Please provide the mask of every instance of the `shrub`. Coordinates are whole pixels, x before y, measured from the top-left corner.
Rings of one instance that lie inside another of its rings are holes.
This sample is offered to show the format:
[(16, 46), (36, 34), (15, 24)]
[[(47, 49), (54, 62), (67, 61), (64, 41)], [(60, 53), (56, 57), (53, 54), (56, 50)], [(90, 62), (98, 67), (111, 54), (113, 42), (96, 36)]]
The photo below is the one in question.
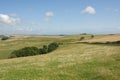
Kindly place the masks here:
[(48, 52), (48, 47), (45, 45), (42, 46), (44, 47), (39, 49), (39, 54), (44, 54)]
[(120, 41), (113, 41), (115, 42), (110, 42), (110, 44), (120, 44)]
[(84, 39), (86, 37), (82, 37), (81, 36), (80, 41)]
[(45, 54), (54, 50), (58, 47), (58, 44), (54, 42), (55, 43), (52, 43), (47, 46), (48, 45), (43, 45), (43, 47), (39, 49), (36, 47), (27, 47), (17, 50), (13, 51), (10, 56), (9, 58), (21, 57), (30, 56), (41, 54)]
[(91, 35), (91, 38), (94, 38), (94, 35)]
[(16, 55), (16, 51), (13, 51), (9, 57), (10, 58), (16, 58), (17, 56)]
[(0, 39), (2, 40), (6, 40), (10, 38), (8, 36), (4, 36)]
[(56, 43), (54, 42), (48, 45), (48, 52), (50, 52), (56, 49), (59, 45)]
[(116, 41), (113, 43), (120, 44), (120, 41)]
[(56, 43), (54, 42), (48, 45), (49, 46), (44, 45), (42, 46), (44, 47), (39, 49), (39, 54), (45, 54), (49, 52), (51, 52), (56, 49), (59, 45)]
[(39, 49), (36, 47), (26, 47), (21, 49), (20, 49), (12, 52), (10, 58), (19, 57), (31, 56), (39, 54)]

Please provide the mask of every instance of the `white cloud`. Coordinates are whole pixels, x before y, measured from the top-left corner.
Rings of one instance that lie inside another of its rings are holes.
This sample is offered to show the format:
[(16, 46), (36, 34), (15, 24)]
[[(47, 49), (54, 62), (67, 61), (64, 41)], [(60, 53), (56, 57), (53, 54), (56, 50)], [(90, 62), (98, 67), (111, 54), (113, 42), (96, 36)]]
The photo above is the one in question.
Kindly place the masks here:
[(52, 12), (46, 12), (45, 15), (46, 17), (41, 20), (47, 22), (49, 21), (50, 21), (50, 20), (54, 15), (54, 13)]
[(48, 17), (53, 17), (54, 15), (54, 13), (52, 12), (47, 12), (44, 14)]
[(4, 14), (0, 14), (0, 23), (3, 24), (9, 25), (13, 25), (21, 21), (19, 18), (14, 18), (8, 15)]
[(93, 7), (89, 6), (85, 8), (82, 12), (83, 13), (96, 14), (96, 11)]

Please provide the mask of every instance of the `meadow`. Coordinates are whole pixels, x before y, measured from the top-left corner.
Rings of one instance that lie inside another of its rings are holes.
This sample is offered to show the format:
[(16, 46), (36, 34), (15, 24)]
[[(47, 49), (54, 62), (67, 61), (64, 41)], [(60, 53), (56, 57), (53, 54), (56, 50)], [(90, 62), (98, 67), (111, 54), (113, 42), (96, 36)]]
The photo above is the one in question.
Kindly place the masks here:
[[(43, 37), (45, 36), (38, 37), (34, 37), (32, 36), (24, 38), (16, 39), (12, 39), (4, 41), (0, 41), (0, 80), (119, 80), (120, 78), (120, 45), (118, 44), (93, 44), (75, 43), (78, 42), (87, 42), (94, 41), (92, 42), (99, 41), (101, 42), (104, 41), (106, 37), (106, 39), (110, 41), (119, 40), (119, 38), (118, 36), (120, 35), (96, 35), (92, 40), (90, 36), (91, 35), (74, 35), (70, 36), (51, 36)], [(50, 53), (43, 55), (32, 56), (19, 58), (7, 59), (11, 52), (18, 49), (28, 46), (32, 46), (41, 47), (42, 45), (51, 43), (52, 42), (57, 42), (62, 43), (58, 49)], [(83, 36), (86, 38), (82, 41), (79, 41), (80, 37), (81, 37)], [(112, 38), (116, 36), (118, 37), (113, 40), (114, 39)]]

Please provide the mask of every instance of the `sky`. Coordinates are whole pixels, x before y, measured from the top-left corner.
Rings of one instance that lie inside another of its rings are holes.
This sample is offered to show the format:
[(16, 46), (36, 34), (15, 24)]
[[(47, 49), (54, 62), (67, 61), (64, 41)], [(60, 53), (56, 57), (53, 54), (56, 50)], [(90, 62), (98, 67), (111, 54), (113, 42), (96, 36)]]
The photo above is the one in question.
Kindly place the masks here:
[(79, 34), (83, 33), (100, 34), (107, 34), (120, 33), (120, 0), (0, 0), (0, 34), (30, 34), (49, 35), (69, 34)]

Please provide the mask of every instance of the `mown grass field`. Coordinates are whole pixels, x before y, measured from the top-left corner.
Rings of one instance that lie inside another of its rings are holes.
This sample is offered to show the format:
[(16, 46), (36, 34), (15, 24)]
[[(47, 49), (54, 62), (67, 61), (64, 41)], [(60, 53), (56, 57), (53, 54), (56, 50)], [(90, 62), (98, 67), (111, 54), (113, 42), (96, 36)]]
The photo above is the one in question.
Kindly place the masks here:
[[(120, 78), (120, 45), (116, 44), (111, 45), (107, 44), (98, 44), (100, 45), (92, 44), (81, 44), (83, 43), (77, 44), (73, 44), (70, 42), (77, 41), (81, 35), (79, 36), (72, 36), (52, 38), (39, 37), (39, 38), (32, 37), (26, 38), (22, 40), (8, 41), (1, 41), (0, 43), (0, 53), (1, 58), (0, 63), (0, 80), (119, 80)], [(33, 56), (20, 58), (8, 59), (3, 59), (2, 61), (2, 58), (7, 58), (11, 51), (27, 46), (35, 46), (40, 47), (44, 44), (47, 44), (54, 41), (61, 42), (65, 43), (63, 45), (59, 45), (61, 46), (56, 50), (48, 54), (42, 55)], [(103, 36), (96, 36), (96, 38), (100, 38)], [(89, 39), (87, 35), (86, 34), (87, 38), (85, 39)], [(3, 48), (3, 52), (1, 54), (1, 52)], [(3, 45), (1, 45), (1, 44), (5, 44)]]

